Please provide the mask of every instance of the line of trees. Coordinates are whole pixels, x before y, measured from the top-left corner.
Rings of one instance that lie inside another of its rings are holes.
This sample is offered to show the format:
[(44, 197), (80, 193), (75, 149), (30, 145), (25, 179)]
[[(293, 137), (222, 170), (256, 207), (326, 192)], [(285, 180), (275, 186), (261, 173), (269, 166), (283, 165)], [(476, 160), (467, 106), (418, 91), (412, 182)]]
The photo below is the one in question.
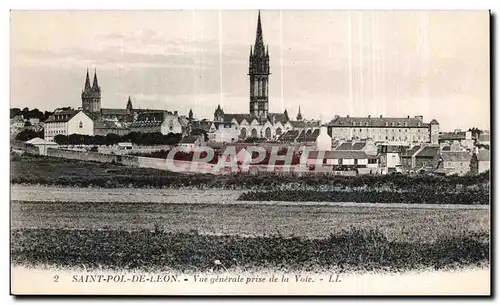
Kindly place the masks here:
[(44, 137), (44, 133), (43, 130), (39, 131), (38, 132), (31, 129), (24, 129), (16, 135), (15, 139), (19, 141), (27, 141), (37, 137), (42, 138)]
[(182, 138), (182, 134), (178, 134), (170, 133), (164, 136), (161, 132), (152, 133), (146, 133), (133, 132), (122, 136), (115, 134), (108, 134), (104, 136), (99, 135), (93, 136), (76, 134), (72, 134), (68, 136), (62, 135), (55, 135), (54, 140), (57, 144), (64, 145), (114, 145), (123, 142), (130, 142), (137, 145), (176, 145)]
[(47, 118), (53, 114), (53, 112), (47, 111), (43, 112), (36, 108), (31, 110), (27, 107), (26, 107), (21, 110), (20, 108), (11, 108), (10, 111), (10, 118), (13, 118), (18, 115), (23, 115), (24, 119), (37, 118), (42, 122), (45, 121)]

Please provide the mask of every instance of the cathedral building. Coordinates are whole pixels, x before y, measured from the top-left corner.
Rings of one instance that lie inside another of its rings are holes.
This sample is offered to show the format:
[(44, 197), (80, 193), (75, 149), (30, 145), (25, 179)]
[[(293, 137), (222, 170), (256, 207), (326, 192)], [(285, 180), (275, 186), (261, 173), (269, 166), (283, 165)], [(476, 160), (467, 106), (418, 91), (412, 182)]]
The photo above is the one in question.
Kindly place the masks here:
[(94, 70), (93, 85), (90, 85), (90, 79), (88, 69), (87, 70), (85, 84), (81, 94), (82, 104), (81, 110), (94, 121), (94, 134), (104, 136), (111, 133), (120, 135), (124, 135), (130, 132), (140, 132), (145, 133), (160, 132), (164, 134), (173, 133), (182, 133), (186, 131), (186, 124), (175, 110), (174, 112), (158, 109), (134, 109), (130, 95), (128, 98), (125, 108), (101, 108), (101, 88), (98, 83), (97, 72)]
[(214, 122), (221, 122), (234, 125), (227, 130), (236, 130), (240, 141), (248, 138), (265, 138), (268, 140), (276, 140), (282, 136), (285, 132), (293, 128), (290, 120), (286, 112), (282, 113), (269, 113), (269, 82), (270, 70), (269, 49), (264, 44), (263, 34), (260, 13), (258, 15), (256, 37), (255, 44), (250, 47), (249, 66), (249, 113), (225, 113), (219, 104), (214, 113)]

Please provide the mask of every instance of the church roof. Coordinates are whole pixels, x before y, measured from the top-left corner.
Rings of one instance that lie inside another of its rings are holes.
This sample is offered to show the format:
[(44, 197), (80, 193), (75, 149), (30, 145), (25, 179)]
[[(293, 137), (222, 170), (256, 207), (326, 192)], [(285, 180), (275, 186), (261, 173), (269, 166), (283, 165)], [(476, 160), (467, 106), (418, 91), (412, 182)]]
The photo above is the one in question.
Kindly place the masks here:
[(281, 122), (281, 124), (285, 124), (288, 120), (285, 114), (283, 113), (268, 113), (268, 120), (272, 123), (273, 123), (273, 119), (274, 117), (274, 122)]
[(129, 115), (130, 113), (128, 109), (110, 108), (101, 108), (101, 114), (106, 116), (117, 115)]
[(223, 115), (223, 121), (226, 122), (230, 122), (234, 119), (236, 120), (238, 124), (241, 124), (242, 121), (245, 120), (249, 123), (251, 123), (254, 119), (258, 119), (256, 117), (250, 114), (234, 114), (228, 113)]

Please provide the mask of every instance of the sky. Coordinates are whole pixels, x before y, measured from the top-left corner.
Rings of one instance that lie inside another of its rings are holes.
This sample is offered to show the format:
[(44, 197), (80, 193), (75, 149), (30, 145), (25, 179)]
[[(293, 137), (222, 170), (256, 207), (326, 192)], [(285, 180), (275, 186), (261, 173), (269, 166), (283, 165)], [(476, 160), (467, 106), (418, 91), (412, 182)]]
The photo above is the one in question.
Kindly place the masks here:
[[(269, 112), (281, 112), (287, 109), (290, 116), (295, 117), (300, 106), (304, 117), (308, 119), (332, 119), (334, 115), (369, 116), (424, 116), (424, 121), (438, 120), (441, 130), (466, 129), (472, 127), (489, 129), (490, 103), (489, 13), (485, 11), (335, 11), (261, 10), (264, 43), (269, 46), (271, 72), (269, 95)], [(255, 41), (258, 11), (12, 11), (10, 47), (11, 71), (11, 107), (26, 107), (47, 110), (65, 106), (79, 107), (87, 67), (93, 75), (95, 68), (102, 91), (102, 108), (125, 108), (129, 94), (135, 108), (167, 109), (187, 115), (191, 108), (196, 117), (212, 119), (215, 108), (220, 104), (226, 113), (249, 113), (249, 95), (248, 64), (250, 47)]]

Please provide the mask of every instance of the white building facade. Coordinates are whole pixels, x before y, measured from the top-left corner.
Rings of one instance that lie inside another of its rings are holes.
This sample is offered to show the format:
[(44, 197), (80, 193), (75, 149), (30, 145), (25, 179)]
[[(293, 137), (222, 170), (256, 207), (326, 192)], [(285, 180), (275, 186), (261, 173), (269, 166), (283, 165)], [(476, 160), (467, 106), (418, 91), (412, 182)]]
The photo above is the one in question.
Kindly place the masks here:
[(93, 136), (94, 134), (94, 122), (90, 115), (85, 113), (83, 110), (62, 110), (56, 109), (53, 115), (46, 120), (44, 128), (44, 139), (53, 142), (55, 136), (60, 135), (68, 136), (72, 134), (77, 134)]

